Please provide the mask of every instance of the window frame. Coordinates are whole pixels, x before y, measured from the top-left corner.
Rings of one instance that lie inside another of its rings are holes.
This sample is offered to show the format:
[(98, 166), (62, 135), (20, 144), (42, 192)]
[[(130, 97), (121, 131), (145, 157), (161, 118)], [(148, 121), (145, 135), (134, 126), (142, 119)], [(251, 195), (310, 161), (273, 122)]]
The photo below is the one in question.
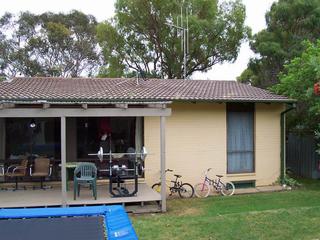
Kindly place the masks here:
[[(256, 172), (256, 104), (254, 103), (226, 103), (226, 158), (227, 162), (226, 171), (227, 174), (251, 174)], [(229, 168), (228, 163), (229, 165), (228, 157), (228, 112), (232, 112), (230, 111), (237, 112), (252, 112), (252, 119), (253, 127), (252, 125), (253, 131), (253, 146), (252, 157), (253, 155), (252, 164), (252, 171), (229, 171)]]

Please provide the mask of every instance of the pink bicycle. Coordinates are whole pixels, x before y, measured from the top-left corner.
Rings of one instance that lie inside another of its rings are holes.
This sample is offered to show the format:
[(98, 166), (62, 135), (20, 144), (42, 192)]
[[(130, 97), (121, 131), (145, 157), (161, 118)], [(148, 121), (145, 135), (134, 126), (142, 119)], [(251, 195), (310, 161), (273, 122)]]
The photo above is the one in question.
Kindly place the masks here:
[(218, 177), (215, 179), (210, 179), (208, 176), (208, 172), (212, 169), (210, 168), (205, 171), (205, 177), (203, 182), (199, 183), (194, 186), (195, 194), (196, 196), (200, 198), (204, 198), (208, 196), (210, 192), (213, 188), (222, 195), (225, 196), (230, 196), (234, 194), (235, 188), (234, 184), (231, 182), (224, 182), (220, 179), (224, 176), (220, 175), (215, 175)]

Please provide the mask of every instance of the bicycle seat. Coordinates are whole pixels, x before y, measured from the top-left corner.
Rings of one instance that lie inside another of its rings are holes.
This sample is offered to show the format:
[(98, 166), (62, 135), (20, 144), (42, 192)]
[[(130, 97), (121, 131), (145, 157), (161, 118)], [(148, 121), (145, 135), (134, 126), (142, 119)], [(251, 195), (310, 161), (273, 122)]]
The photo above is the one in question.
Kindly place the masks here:
[(224, 176), (222, 175), (215, 175), (220, 178)]
[(181, 178), (183, 176), (175, 174), (174, 176), (178, 178)]

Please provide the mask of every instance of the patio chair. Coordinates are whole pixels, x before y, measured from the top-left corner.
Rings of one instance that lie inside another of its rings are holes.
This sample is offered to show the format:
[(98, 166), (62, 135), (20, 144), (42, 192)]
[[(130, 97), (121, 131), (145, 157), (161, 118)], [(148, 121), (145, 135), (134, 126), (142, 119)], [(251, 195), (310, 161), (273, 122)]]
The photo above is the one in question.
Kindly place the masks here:
[[(4, 165), (0, 164), (0, 182), (4, 182), (5, 170)], [(6, 190), (6, 188), (3, 188), (1, 185), (0, 190)]]
[[(30, 165), (29, 171), (30, 175), (30, 177), (35, 178), (40, 178), (40, 189), (44, 189), (43, 190), (51, 188), (51, 186), (44, 186), (43, 183), (47, 177), (50, 177), (52, 173), (52, 164), (50, 164), (50, 159), (46, 158), (37, 158), (34, 160), (34, 164)], [(33, 189), (37, 188), (34, 185)]]
[[(5, 176), (11, 178), (15, 178), (15, 188), (12, 190), (18, 190), (18, 180), (21, 178), (25, 177), (27, 172), (28, 161), (27, 159), (23, 159), (19, 165), (15, 164), (16, 165), (11, 165), (7, 168), (7, 172), (6, 172)], [(25, 185), (24, 188), (25, 189), (26, 189)]]
[(3, 177), (5, 174), (4, 170), (4, 166), (2, 165), (0, 165), (0, 177)]
[(97, 169), (94, 163), (79, 163), (76, 168), (74, 172), (74, 200), (76, 200), (76, 194), (79, 198), (80, 192), (80, 186), (83, 185), (89, 185), (93, 192), (93, 196), (96, 201), (97, 197), (97, 186), (96, 182), (97, 178)]

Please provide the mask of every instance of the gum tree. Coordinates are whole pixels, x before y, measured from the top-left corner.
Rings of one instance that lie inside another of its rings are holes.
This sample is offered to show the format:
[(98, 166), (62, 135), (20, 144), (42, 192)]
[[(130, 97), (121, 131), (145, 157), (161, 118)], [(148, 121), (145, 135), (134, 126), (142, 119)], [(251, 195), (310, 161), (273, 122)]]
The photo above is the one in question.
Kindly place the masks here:
[[(183, 55), (180, 29), (169, 25), (187, 25), (186, 11), (188, 12), (189, 38), (189, 51), (187, 63), (187, 77), (197, 71), (206, 71), (216, 64), (226, 62), (233, 62), (237, 57), (241, 43), (246, 40), (250, 32), (248, 27), (244, 25), (245, 15), (245, 8), (241, 1), (224, 1), (220, 3), (216, 0), (187, 0), (183, 1), (161, 0), (118, 0), (115, 5), (115, 16), (112, 20), (99, 24), (97, 28), (97, 34), (100, 45), (102, 47), (105, 64), (100, 70), (100, 76), (114, 76), (127, 75), (133, 72), (143, 72), (148, 76), (170, 78), (183, 78)], [(181, 9), (184, 16), (181, 22)]]
[(266, 14), (266, 22), (267, 28), (254, 35), (250, 43), (251, 49), (258, 55), (251, 59), (246, 70), (237, 79), (242, 82), (249, 82), (256, 86), (266, 88), (279, 82), (278, 74), (282, 71), (284, 71), (284, 65), (294, 58), (300, 56), (303, 50), (303, 41), (308, 40), (314, 43), (320, 36), (320, 0), (279, 0), (272, 5), (270, 9)]
[(99, 52), (96, 39), (96, 28), (97, 22), (93, 16), (86, 15), (78, 11), (73, 11), (67, 14), (58, 14), (47, 12), (40, 15), (35, 15), (28, 12), (23, 12), (16, 16), (8, 13), (1, 17), (0, 22), (0, 75), (10, 77), (18, 75), (29, 76), (53, 76), (74, 77), (82, 75), (91, 75), (96, 72), (99, 65)]

